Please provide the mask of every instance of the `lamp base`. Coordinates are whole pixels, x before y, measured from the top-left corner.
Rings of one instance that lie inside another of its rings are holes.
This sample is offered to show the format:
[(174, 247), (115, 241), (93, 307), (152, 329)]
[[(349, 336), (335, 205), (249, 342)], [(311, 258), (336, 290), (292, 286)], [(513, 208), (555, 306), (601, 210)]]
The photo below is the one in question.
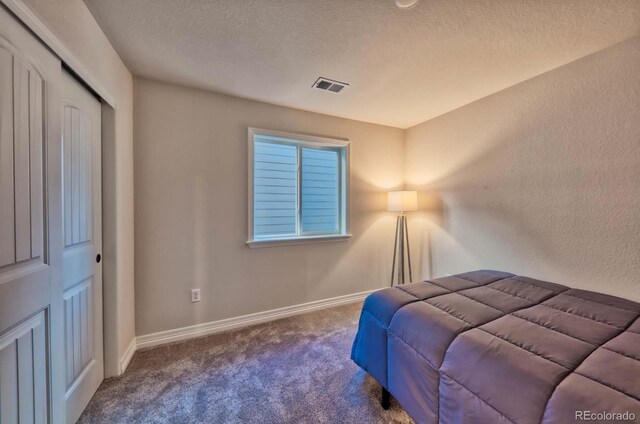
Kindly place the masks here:
[(391, 277), (391, 286), (394, 286), (394, 280), (396, 281), (396, 285), (401, 284), (405, 284), (405, 270), (408, 265), (408, 274), (409, 278), (408, 282), (412, 282), (412, 274), (408, 230), (407, 220), (405, 214), (401, 213), (397, 218), (394, 247), (393, 259)]

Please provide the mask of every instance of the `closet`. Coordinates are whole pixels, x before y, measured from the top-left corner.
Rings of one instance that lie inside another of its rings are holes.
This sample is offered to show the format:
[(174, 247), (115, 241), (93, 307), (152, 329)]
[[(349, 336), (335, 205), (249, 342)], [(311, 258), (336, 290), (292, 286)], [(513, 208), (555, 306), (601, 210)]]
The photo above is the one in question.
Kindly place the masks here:
[(75, 422), (103, 378), (102, 326), (101, 211), (101, 101), (64, 70), (61, 61), (23, 26), (10, 12), (0, 5), (0, 423), (20, 423)]

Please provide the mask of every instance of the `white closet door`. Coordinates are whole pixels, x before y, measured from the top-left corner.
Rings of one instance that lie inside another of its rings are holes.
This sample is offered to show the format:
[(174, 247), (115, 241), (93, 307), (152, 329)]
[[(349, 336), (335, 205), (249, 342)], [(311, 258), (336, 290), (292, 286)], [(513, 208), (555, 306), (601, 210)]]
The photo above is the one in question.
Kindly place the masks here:
[(62, 300), (62, 205), (61, 198), (60, 89), (62, 80), (61, 63), (0, 5), (0, 420), (1, 424), (60, 422), (64, 421), (64, 376)]
[(102, 307), (102, 266), (100, 258), (102, 242), (101, 205), (101, 107), (99, 101), (70, 75), (63, 71), (63, 136), (63, 167), (64, 243), (63, 266), (66, 374), (66, 401), (67, 423), (75, 423), (102, 381), (104, 375), (103, 354)]

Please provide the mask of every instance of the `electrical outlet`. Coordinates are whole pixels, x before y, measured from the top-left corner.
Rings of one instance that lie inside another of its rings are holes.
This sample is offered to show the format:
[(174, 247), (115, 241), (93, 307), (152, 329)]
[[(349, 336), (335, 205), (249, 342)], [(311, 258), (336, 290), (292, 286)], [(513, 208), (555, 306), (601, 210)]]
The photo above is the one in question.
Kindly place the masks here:
[(191, 292), (191, 303), (198, 302), (201, 300), (201, 294), (200, 289), (192, 289)]

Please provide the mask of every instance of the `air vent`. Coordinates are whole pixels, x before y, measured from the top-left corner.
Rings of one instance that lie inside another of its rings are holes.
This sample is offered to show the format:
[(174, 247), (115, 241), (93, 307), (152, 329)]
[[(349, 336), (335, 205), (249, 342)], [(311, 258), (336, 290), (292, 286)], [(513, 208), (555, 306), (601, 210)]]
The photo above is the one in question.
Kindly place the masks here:
[(345, 88), (349, 85), (349, 84), (328, 79), (323, 77), (319, 77), (313, 85), (313, 89), (314, 88), (335, 93), (339, 93)]

